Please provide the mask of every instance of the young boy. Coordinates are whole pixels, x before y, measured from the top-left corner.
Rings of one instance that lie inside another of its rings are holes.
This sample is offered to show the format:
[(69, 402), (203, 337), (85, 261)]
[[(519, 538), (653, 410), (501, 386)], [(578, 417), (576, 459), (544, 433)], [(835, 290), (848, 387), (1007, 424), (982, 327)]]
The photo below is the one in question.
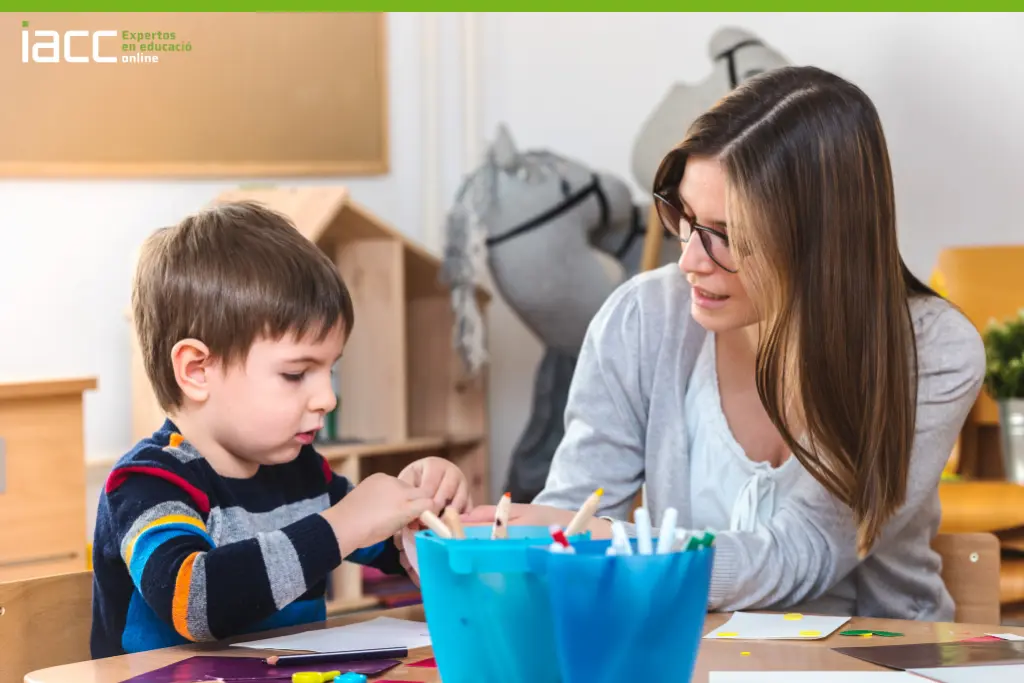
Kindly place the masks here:
[(353, 328), (352, 300), (334, 264), (284, 217), (253, 203), (223, 204), (188, 217), (177, 226), (159, 230), (145, 242), (136, 271), (132, 297), (133, 314), (149, 380), (168, 418), (160, 429), (121, 458), (108, 477), (99, 505), (94, 544), (94, 598), (91, 650), (96, 658), (324, 620), (326, 578), (344, 559), (394, 573), (403, 573), (393, 536), (427, 509), (438, 514), (446, 503), (466, 510), (468, 485), (456, 466), (438, 457), (415, 462), (397, 478), (376, 474), (355, 485), (333, 472), (311, 444), (336, 402), (330, 375)]

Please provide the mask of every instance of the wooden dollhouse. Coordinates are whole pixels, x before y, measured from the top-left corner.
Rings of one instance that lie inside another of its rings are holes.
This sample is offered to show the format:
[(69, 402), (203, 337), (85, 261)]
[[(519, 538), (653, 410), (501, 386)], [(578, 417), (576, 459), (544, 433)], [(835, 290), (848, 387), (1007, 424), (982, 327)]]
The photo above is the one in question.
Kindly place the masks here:
[[(451, 342), (453, 319), (448, 292), (439, 281), (440, 260), (355, 202), (344, 186), (284, 187), (233, 190), (218, 196), (214, 202), (255, 200), (288, 216), (302, 233), (333, 258), (352, 295), (357, 323), (338, 370), (341, 408), (336, 431), (342, 442), (317, 446), (336, 471), (355, 481), (379, 471), (396, 474), (411, 461), (432, 454), (453, 460), (466, 472), (474, 502), (488, 502), (488, 480), (486, 372), (471, 381), (465, 380)], [(151, 434), (165, 418), (148, 383), (133, 332), (132, 384), (133, 388), (133, 440)], [(345, 563), (332, 576), (328, 611), (332, 614), (374, 607), (380, 599), (365, 593), (362, 567)], [(489, 302), (490, 294), (481, 287), (477, 294), (482, 308)]]

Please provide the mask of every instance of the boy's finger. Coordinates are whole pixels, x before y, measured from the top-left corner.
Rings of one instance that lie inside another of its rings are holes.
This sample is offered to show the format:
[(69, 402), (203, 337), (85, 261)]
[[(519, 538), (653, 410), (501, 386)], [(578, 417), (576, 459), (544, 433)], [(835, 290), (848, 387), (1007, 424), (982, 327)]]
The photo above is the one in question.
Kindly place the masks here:
[(430, 501), (434, 493), (430, 490), (422, 486), (410, 486), (407, 490), (407, 500), (413, 500), (426, 499)]
[(422, 466), (416, 463), (414, 463), (407, 467), (400, 472), (397, 478), (402, 481), (414, 487), (418, 485), (418, 481), (422, 475)]
[(455, 510), (461, 514), (470, 509), (470, 504), (468, 492), (468, 486), (464, 480), (460, 482), (456, 493), (452, 500), (451, 505)]
[(435, 466), (432, 466), (428, 463), (423, 469), (419, 486), (429, 492), (430, 495), (435, 496), (443, 481), (446, 470)]
[(428, 497), (421, 497), (410, 501), (408, 511), (408, 519), (406, 523), (419, 518), (422, 513), (428, 510), (432, 511), (433, 503), (432, 499)]
[(438, 513), (447, 505), (454, 503), (454, 499), (458, 492), (461, 479), (458, 472), (447, 470), (438, 487), (434, 495), (434, 501), (439, 506)]

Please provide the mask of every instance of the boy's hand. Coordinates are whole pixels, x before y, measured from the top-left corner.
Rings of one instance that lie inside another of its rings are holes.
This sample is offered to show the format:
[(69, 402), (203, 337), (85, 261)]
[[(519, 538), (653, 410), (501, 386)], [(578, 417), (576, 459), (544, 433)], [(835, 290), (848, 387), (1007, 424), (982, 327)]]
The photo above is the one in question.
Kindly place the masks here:
[(336, 504), (320, 514), (332, 525), (339, 544), (339, 549), (343, 558), (360, 548), (371, 546), (392, 536), (433, 506), (432, 491), (381, 473), (375, 473), (365, 479)]
[[(420, 583), (417, 569), (412, 563), (404, 546), (403, 531), (400, 531), (393, 536), (393, 541), (399, 552), (400, 564), (405, 570), (408, 576), (416, 587), (420, 589)], [(410, 524), (410, 529), (414, 526)]]
[(413, 486), (425, 490), (432, 497), (434, 505), (432, 511), (436, 514), (440, 514), (446, 506), (451, 506), (461, 515), (472, 508), (472, 501), (470, 497), (468, 483), (462, 471), (451, 461), (437, 457), (426, 457), (411, 463), (398, 475), (399, 479)]

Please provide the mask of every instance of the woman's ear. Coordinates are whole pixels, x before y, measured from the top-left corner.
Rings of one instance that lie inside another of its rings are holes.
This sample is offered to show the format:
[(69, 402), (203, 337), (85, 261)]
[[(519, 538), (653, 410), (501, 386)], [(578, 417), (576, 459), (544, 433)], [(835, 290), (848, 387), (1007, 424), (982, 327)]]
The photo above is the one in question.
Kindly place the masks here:
[(202, 403), (208, 398), (210, 389), (210, 371), (213, 363), (213, 359), (207, 346), (199, 340), (190, 338), (178, 341), (171, 349), (171, 358), (175, 379), (185, 398), (197, 402)]

